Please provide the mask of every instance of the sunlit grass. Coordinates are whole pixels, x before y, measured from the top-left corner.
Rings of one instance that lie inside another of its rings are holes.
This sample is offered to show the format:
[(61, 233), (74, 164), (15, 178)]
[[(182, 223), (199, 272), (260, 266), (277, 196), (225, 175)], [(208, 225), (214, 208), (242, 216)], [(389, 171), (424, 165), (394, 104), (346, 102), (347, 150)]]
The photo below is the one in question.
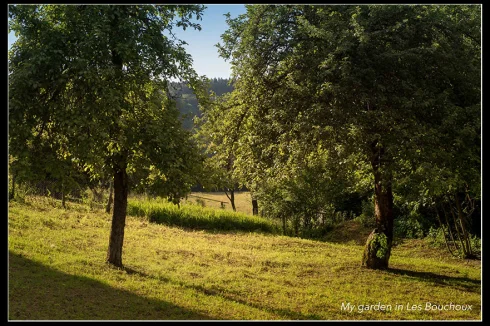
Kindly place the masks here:
[[(216, 208), (221, 208), (221, 202), (224, 203), (224, 210), (228, 211), (232, 211), (232, 207), (229, 200), (224, 192), (192, 192), (183, 202), (196, 204), (199, 200), (204, 203), (205, 207)], [(252, 215), (252, 206), (250, 192), (246, 191), (235, 191), (235, 204), (237, 212), (243, 213), (247, 214)]]
[(253, 232), (278, 233), (282, 232), (278, 223), (278, 221), (227, 210), (221, 209), (203, 207), (196, 205), (184, 204), (179, 207), (162, 199), (140, 200), (142, 199), (130, 199), (128, 203), (128, 215), (144, 217), (150, 222), (174, 226), (196, 229), (215, 231), (238, 231)]
[[(68, 319), (180, 320), (184, 319), (273, 320), (317, 319), (327, 320), (366, 319), (481, 319), (481, 261), (464, 261), (450, 258), (418, 242), (406, 241), (393, 249), (389, 271), (374, 271), (360, 267), (363, 246), (353, 243), (328, 243), (265, 233), (245, 232), (210, 232), (206, 230), (175, 227), (153, 223), (137, 216), (127, 216), (123, 255), (124, 269), (115, 269), (104, 263), (108, 243), (111, 217), (102, 210), (94, 210), (81, 205), (70, 204), (70, 209), (64, 210), (55, 202), (39, 198), (26, 198), (26, 203), (9, 202), (9, 319)], [(357, 306), (363, 304), (412, 304), (425, 306), (426, 302), (437, 304), (472, 304), (472, 311), (447, 311), (403, 310), (358, 312)], [(341, 305), (349, 302), (357, 307), (353, 312), (341, 311)]]

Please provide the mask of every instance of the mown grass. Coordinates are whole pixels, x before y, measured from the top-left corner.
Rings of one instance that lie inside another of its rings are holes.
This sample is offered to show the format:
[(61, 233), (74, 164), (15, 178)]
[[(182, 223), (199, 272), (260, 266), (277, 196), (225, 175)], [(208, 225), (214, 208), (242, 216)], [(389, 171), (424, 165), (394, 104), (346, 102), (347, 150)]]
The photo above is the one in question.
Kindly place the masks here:
[[(212, 208), (221, 209), (221, 202), (225, 203), (224, 211), (232, 211), (232, 207), (229, 200), (224, 192), (192, 192), (184, 201), (184, 203), (188, 203), (197, 204), (199, 200), (207, 207)], [(235, 205), (237, 212), (252, 215), (252, 206), (250, 192), (248, 191), (235, 191)]]
[[(465, 261), (453, 259), (418, 242), (406, 241), (394, 248), (390, 262), (391, 269), (384, 271), (371, 270), (360, 267), (363, 246), (351, 242), (333, 243), (286, 237), (273, 234), (245, 232), (215, 233), (150, 223), (140, 217), (127, 216), (123, 254), (124, 269), (115, 269), (104, 263), (109, 236), (111, 216), (101, 211), (70, 203), (68, 210), (61, 209), (57, 203), (40, 198), (29, 198), (23, 203), (9, 202), (9, 320), (293, 320), (297, 319), (320, 320), (399, 320), (410, 319), (481, 320), (481, 261)], [(351, 312), (341, 311), (341, 305), (348, 302), (354, 305), (368, 304), (415, 305), (456, 303), (472, 305), (472, 311), (441, 311), (409, 310)]]
[(179, 207), (163, 199), (153, 199), (149, 200), (133, 199), (128, 200), (128, 209), (127, 213), (134, 216), (145, 217), (150, 222), (174, 226), (219, 232), (224, 231), (236, 231), (253, 232), (278, 233), (282, 232), (279, 225), (276, 221), (257, 216), (253, 216), (228, 210), (202, 207), (195, 205), (182, 205)]

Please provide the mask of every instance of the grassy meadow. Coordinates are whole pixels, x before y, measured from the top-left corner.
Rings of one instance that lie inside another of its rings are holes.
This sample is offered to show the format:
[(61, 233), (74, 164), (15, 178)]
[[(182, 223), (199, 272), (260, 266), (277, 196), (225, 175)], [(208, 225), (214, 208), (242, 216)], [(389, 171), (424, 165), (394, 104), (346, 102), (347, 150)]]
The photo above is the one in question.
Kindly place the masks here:
[[(111, 219), (103, 210), (69, 202), (68, 209), (62, 209), (59, 201), (41, 197), (26, 197), (24, 202), (9, 201), (8, 236), (9, 258), (9, 320), (395, 320), (481, 320), (481, 262), (476, 260), (457, 260), (441, 250), (429, 248), (423, 240), (404, 240), (392, 250), (389, 271), (371, 270), (360, 267), (363, 248), (361, 237), (369, 232), (351, 220), (340, 226), (326, 242), (281, 236), (271, 221), (228, 211), (215, 212), (193, 205), (182, 205), (180, 215), (165, 203), (130, 200), (126, 224), (123, 253), (124, 269), (116, 269), (105, 263)], [(433, 305), (471, 305), (471, 310), (424, 310), (428, 301)], [(384, 310), (378, 306), (364, 307), (379, 304), (386, 305)], [(229, 222), (235, 215), (237, 222)]]
[[(204, 207), (215, 208), (221, 208), (221, 202), (225, 203), (224, 210), (228, 211), (232, 211), (232, 207), (229, 200), (224, 192), (194, 192), (184, 200), (184, 203), (188, 203), (197, 204), (199, 200), (204, 203)], [(235, 191), (235, 204), (237, 212), (243, 213), (251, 215), (252, 213), (252, 206), (250, 193), (247, 191)]]

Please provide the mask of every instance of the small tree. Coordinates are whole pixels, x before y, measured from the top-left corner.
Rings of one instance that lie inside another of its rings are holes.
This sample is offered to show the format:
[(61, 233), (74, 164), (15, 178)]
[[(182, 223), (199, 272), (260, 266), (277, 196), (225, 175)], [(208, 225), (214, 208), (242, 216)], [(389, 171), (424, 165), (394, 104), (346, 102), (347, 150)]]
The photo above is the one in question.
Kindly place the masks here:
[(244, 116), (236, 115), (240, 112), (239, 105), (229, 93), (227, 93), (219, 97), (212, 93), (211, 97), (215, 100), (204, 103), (200, 106), (202, 113), (201, 118), (196, 118), (196, 122), (198, 129), (196, 136), (200, 143), (207, 158), (205, 162), (206, 170), (208, 171), (206, 180), (204, 182), (208, 187), (216, 189), (224, 189), (225, 193), (229, 200), (234, 211), (236, 211), (234, 196), (235, 192), (239, 187), (239, 181), (235, 173), (235, 151), (239, 145), (238, 141)]

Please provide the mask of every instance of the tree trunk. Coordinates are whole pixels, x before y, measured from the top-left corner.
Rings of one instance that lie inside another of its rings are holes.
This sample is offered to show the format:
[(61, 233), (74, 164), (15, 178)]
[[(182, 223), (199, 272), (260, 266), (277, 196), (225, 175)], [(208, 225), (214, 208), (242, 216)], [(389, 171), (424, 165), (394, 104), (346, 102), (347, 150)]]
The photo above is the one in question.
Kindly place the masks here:
[[(236, 211), (235, 201), (234, 194), (234, 189), (229, 189), (228, 187), (228, 191), (225, 191), (225, 194), (230, 201), (230, 202), (232, 206), (233, 211)], [(229, 191), (229, 195), (228, 193)]]
[(286, 224), (286, 216), (282, 216), (283, 233), (283, 235), (287, 235)]
[[(444, 223), (439, 215), (439, 209), (438, 211), (436, 207), (437, 213), (437, 215), (441, 225), (445, 225), (447, 227), (447, 235), (449, 236), (449, 240), (448, 241), (447, 237), (445, 233), (445, 238), (446, 246), (451, 255), (455, 257), (458, 257), (461, 253), (462, 247), (461, 250), (458, 246), (458, 243), (455, 236), (453, 236), (452, 228), (447, 215), (448, 215), (444, 203), (441, 204), (441, 205), (443, 213), (444, 213), (444, 218), (445, 224)], [(456, 232), (458, 232), (457, 228), (457, 224), (456, 227)], [(451, 206), (449, 209), (452, 210)], [(451, 245), (452, 247), (454, 249), (451, 249)]]
[(462, 232), (462, 237), (464, 242), (463, 251), (464, 258), (468, 258), (472, 257), (472, 252), (468, 233), (466, 229), (465, 217), (463, 212), (459, 198), (458, 193), (455, 193), (454, 198), (455, 196), (455, 202), (458, 214), (458, 217), (460, 225)]
[(16, 181), (15, 183), (16, 175), (14, 172), (12, 175), (12, 185), (11, 190), (9, 196), (9, 200), (10, 200), (14, 199), (15, 195), (15, 187)]
[(109, 196), (108, 202), (106, 206), (106, 213), (109, 214), (111, 210), (111, 207), (113, 203), (113, 183), (114, 182), (110, 181)]
[(462, 231), (458, 225), (459, 224), (454, 212), (454, 208), (451, 206), (451, 202), (449, 202), (449, 210), (453, 219), (453, 220), (455, 231), (456, 238), (457, 238), (460, 244), (460, 251), (458, 248), (458, 252), (463, 255), (464, 255), (465, 251), (465, 244), (464, 246)]
[(232, 190), (230, 192), (230, 200), (232, 207), (233, 211), (236, 211), (235, 201), (234, 192), (236, 191)]
[(64, 182), (62, 180), (61, 190), (61, 194), (62, 206), (65, 210), (66, 208), (66, 202), (65, 191)]
[(257, 199), (252, 199), (252, 207), (253, 215), (258, 215), (258, 204)]
[(448, 227), (448, 233), (449, 231), (450, 240), (452, 241), (453, 247), (454, 245), (457, 251), (457, 247), (455, 239), (453, 235), (452, 229), (448, 218), (447, 216), (447, 212), (445, 208), (444, 203), (441, 206), (444, 213), (445, 220)]
[(300, 222), (298, 217), (294, 217), (293, 224), (294, 222), (294, 234), (297, 238), (299, 235), (299, 222)]
[(391, 181), (391, 175), (384, 173), (386, 180), (382, 180), (383, 176), (379, 168), (381, 166), (384, 150), (376, 145), (372, 146), (377, 150), (373, 152), (372, 164), (374, 176), (374, 188), (375, 194), (374, 198), (376, 223), (376, 228), (372, 231), (367, 240), (365, 247), (362, 261), (362, 265), (372, 269), (387, 269), (393, 241), (393, 198)]
[(111, 264), (117, 267), (122, 267), (122, 249), (123, 245), (125, 222), (127, 209), (128, 181), (125, 163), (123, 167), (114, 174), (114, 204), (110, 238), (106, 261)]

